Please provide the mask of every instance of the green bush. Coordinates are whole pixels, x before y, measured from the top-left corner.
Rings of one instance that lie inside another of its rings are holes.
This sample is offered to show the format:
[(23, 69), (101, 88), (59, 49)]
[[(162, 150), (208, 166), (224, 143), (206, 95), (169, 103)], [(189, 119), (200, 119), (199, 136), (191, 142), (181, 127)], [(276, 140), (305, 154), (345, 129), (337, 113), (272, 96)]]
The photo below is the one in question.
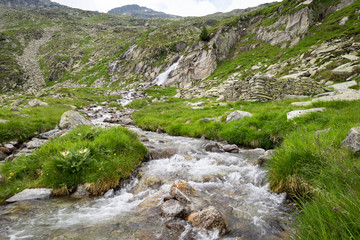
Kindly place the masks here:
[(200, 35), (200, 39), (201, 41), (205, 41), (206, 42), (210, 40), (209, 32), (208, 31), (205, 25), (203, 25), (202, 31)]
[(1, 168), (2, 175), (6, 177), (5, 183), (0, 183), (0, 200), (4, 200), (13, 194), (27, 187), (35, 187), (39, 186), (53, 188), (54, 194), (61, 195), (68, 194), (74, 190), (78, 184), (87, 184), (88, 190), (95, 195), (104, 193), (111, 188), (117, 187), (120, 179), (128, 178), (147, 155), (147, 149), (139, 142), (136, 134), (124, 128), (116, 127), (105, 129), (83, 126), (69, 132), (69, 133), (63, 137), (54, 140), (44, 145), (33, 153), (27, 156), (23, 156), (10, 162), (4, 163)]

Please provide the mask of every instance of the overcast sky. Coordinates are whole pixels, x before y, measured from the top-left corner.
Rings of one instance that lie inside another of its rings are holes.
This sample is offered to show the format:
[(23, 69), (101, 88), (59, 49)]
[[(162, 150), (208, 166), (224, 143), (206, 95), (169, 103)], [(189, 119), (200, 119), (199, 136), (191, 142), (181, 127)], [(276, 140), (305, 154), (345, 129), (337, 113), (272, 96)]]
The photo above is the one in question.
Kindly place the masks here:
[(75, 8), (79, 8), (85, 10), (91, 10), (95, 11), (106, 12), (116, 7), (119, 7), (130, 4), (135, 4), (171, 14), (182, 16), (202, 16), (217, 12), (227, 12), (236, 9), (244, 9), (244, 8), (256, 6), (263, 3), (277, 1), (275, 0), (52, 0), (53, 2), (57, 2), (64, 5)]

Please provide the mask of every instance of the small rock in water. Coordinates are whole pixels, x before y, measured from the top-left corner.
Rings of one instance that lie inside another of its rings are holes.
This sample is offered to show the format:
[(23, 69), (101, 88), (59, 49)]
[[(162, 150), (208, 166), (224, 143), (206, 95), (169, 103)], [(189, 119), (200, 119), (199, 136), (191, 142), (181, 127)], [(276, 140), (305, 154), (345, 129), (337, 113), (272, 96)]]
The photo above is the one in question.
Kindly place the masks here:
[(191, 185), (184, 181), (177, 181), (171, 186), (170, 195), (180, 202), (184, 204), (190, 204), (191, 202), (190, 195), (195, 192)]
[(151, 159), (155, 160), (159, 159), (170, 158), (176, 154), (177, 154), (178, 150), (174, 148), (167, 148), (165, 149), (153, 149), (149, 150), (149, 153), (151, 157)]
[(354, 127), (356, 128), (352, 128), (348, 133), (346, 138), (342, 143), (342, 145), (349, 148), (353, 151), (357, 153), (360, 152), (360, 127)]
[(220, 212), (214, 207), (210, 206), (200, 211), (193, 213), (189, 216), (187, 220), (195, 227), (208, 230), (212, 230), (216, 229), (218, 230), (220, 234), (225, 234), (227, 230), (226, 224), (224, 219)]
[(175, 218), (186, 218), (187, 216), (188, 211), (185, 208), (179, 201), (172, 199), (163, 203), (160, 207), (162, 216), (166, 217)]
[(114, 189), (111, 189), (105, 193), (104, 196), (106, 198), (111, 198), (115, 196), (115, 192)]
[(71, 195), (71, 197), (77, 198), (81, 198), (89, 196), (90, 194), (83, 185), (78, 185), (76, 192)]
[(187, 222), (186, 222), (182, 220), (173, 220), (166, 223), (166, 227), (172, 231), (175, 235), (180, 235), (185, 231), (187, 226)]
[(205, 151), (212, 152), (223, 152), (223, 151), (219, 145), (218, 143), (211, 142), (204, 145), (204, 147)]
[(239, 151), (239, 149), (237, 145), (233, 144), (234, 145), (223, 145), (222, 148), (225, 152), (238, 153)]
[(41, 188), (37, 188), (35, 189), (26, 189), (10, 198), (6, 200), (7, 203), (11, 203), (21, 201), (38, 200), (49, 199), (52, 193), (52, 189)]

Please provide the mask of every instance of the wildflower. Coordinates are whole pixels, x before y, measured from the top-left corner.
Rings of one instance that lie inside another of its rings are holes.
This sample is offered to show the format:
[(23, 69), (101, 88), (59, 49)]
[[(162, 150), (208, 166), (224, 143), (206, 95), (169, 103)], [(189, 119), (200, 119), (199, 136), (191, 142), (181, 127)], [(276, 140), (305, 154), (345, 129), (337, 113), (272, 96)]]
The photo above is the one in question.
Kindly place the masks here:
[(10, 177), (7, 179), (11, 179), (11, 175)]
[(346, 146), (349, 147), (349, 145)]
[(70, 152), (68, 151), (64, 151), (66, 152), (61, 152), (61, 153), (64, 157), (68, 155)]
[(47, 176), (49, 175), (47, 174), (46, 174)]
[(10, 171), (10, 175), (13, 176), (15, 174), (11, 172)]
[(86, 147), (85, 149), (79, 150), (79, 153), (83, 154), (87, 152), (88, 150)]
[(12, 160), (15, 161), (17, 159), (15, 158)]
[(99, 171), (103, 170), (101, 169), (103, 168), (99, 168)]
[(116, 153), (114, 153), (114, 156), (116, 156)]

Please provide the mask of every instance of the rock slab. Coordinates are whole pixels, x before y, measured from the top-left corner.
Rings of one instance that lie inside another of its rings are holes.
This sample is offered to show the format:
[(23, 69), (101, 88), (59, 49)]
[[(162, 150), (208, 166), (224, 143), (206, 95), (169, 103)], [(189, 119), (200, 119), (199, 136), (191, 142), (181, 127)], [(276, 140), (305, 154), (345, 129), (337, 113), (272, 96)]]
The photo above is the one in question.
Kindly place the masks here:
[(212, 230), (216, 229), (218, 230), (220, 234), (224, 234), (226, 231), (227, 227), (222, 215), (221, 214), (215, 207), (211, 206), (210, 206), (200, 211), (191, 214), (188, 218), (188, 221), (195, 227), (208, 230)]
[(346, 138), (343, 142), (343, 146), (347, 147), (354, 151), (354, 152), (359, 153), (360, 151), (360, 127), (355, 127), (350, 130)]
[(325, 108), (314, 108), (312, 109), (302, 110), (298, 110), (292, 111), (287, 113), (287, 119), (290, 120), (294, 118), (299, 117), (305, 115), (309, 113), (318, 112), (322, 112), (326, 110)]
[(35, 189), (26, 189), (10, 198), (6, 200), (7, 203), (11, 203), (16, 202), (23, 201), (38, 200), (49, 199), (52, 193), (52, 189), (41, 188), (37, 188)]

